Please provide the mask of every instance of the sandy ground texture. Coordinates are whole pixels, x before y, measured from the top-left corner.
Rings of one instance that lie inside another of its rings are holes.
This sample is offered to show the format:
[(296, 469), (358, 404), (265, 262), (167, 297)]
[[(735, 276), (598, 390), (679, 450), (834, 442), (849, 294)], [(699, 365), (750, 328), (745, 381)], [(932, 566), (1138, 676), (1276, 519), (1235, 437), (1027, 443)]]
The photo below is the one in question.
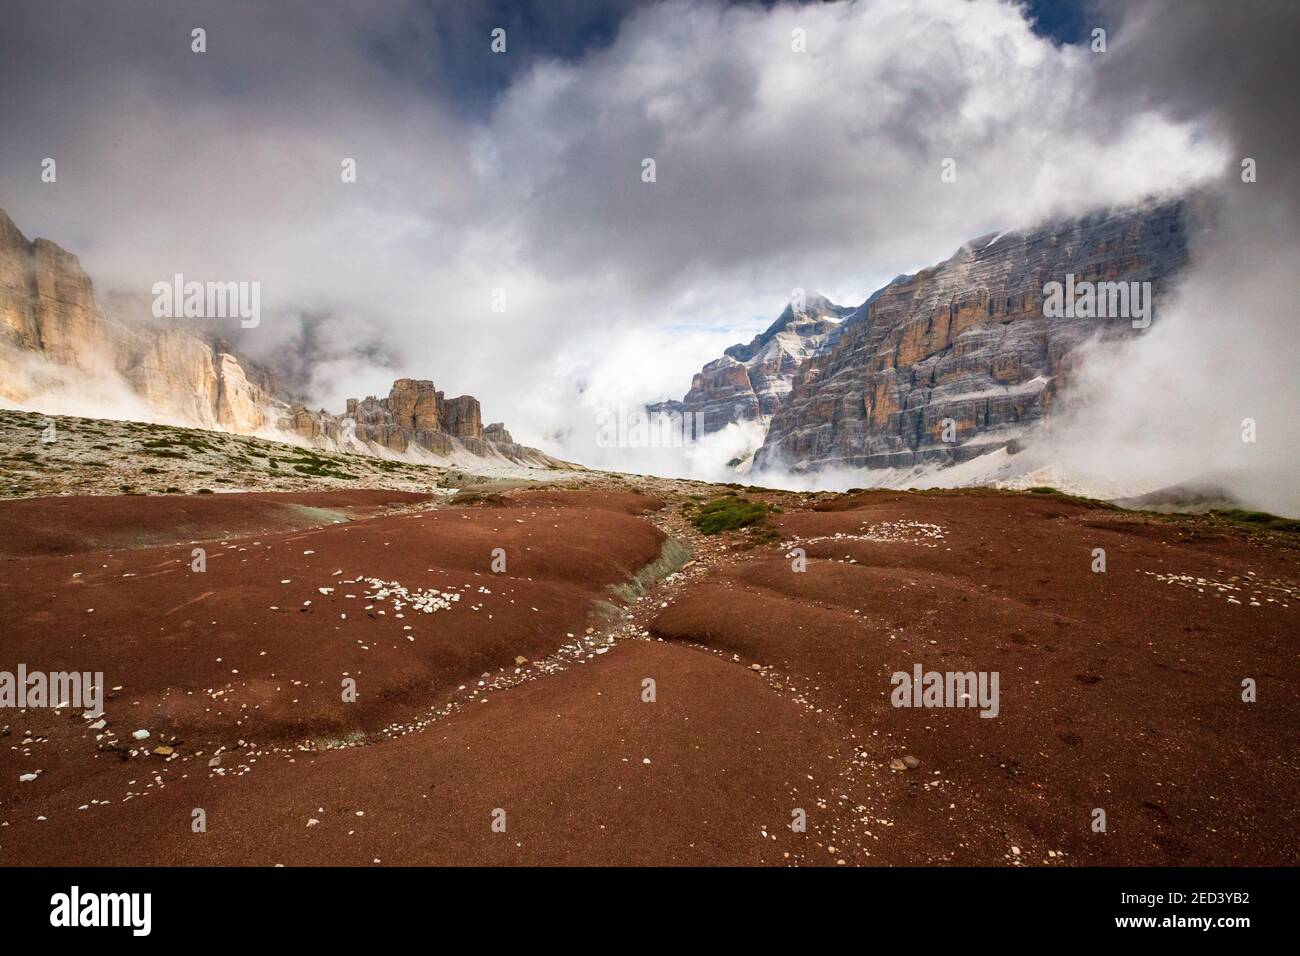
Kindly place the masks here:
[[(745, 494), (779, 508), (751, 528), (704, 535), (687, 519), (724, 489), (676, 481), (587, 475), (562, 487), (488, 489), (456, 496), (383, 490), (245, 495), (106, 496), (0, 502), (0, 669), (103, 671), (107, 693), (103, 723), (71, 707), (0, 710), (0, 864), (619, 864), (866, 865), (1291, 864), (1300, 863), (1298, 551), (1292, 535), (1247, 532), (1218, 521), (1140, 515), (1051, 495), (992, 493)], [(976, 707), (893, 707), (893, 672), (998, 672), (998, 716), (984, 719)], [(1256, 682), (1258, 700), (1242, 701), (1244, 679)]]

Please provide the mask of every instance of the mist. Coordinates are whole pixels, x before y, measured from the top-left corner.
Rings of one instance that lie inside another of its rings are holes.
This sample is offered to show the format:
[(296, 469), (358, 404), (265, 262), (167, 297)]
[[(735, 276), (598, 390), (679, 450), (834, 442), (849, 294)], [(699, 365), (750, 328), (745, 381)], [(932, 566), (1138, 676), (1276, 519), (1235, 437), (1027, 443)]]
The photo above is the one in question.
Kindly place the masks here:
[[(1300, 29), (1293, 6), (1282, 3), (1253, 4), (1248, 15), (1219, 3), (1157, 1), (1128, 8), (1113, 47), (1114, 61), (1093, 92), (1100, 109), (1114, 109), (1117, 97), (1123, 105), (1161, 109), (1172, 116), (1192, 116), (1230, 141), (1233, 160), (1209, 188), (1210, 221), (1191, 235), (1191, 262), (1160, 307), (1150, 332), (1113, 350), (1094, 349), (1079, 357), (1079, 373), (1068, 394), (1065, 413), (1054, 422), (1043, 453), (1083, 482), (1151, 491), (1183, 483), (1220, 488), (1246, 507), (1300, 516), (1300, 477), (1296, 468), (1296, 448), (1300, 446), (1300, 382), (1296, 362), (1297, 278), (1300, 274), (1300, 191), (1295, 162), (1300, 134), (1293, 97), (1300, 80), (1293, 51), (1300, 45)], [(1254, 160), (1256, 182), (1243, 182), (1243, 160)]]
[[(111, 314), (129, 322), (151, 284), (174, 275), (261, 282), (264, 318), (258, 329), (210, 328), (267, 368), (293, 397), (338, 412), (347, 398), (386, 394), (394, 377), (430, 378), (449, 395), (475, 394), (487, 421), (504, 421), (518, 441), (597, 467), (725, 479), (758, 438), (751, 427), (684, 450), (601, 447), (598, 422), (618, 409), (682, 395), (700, 366), (767, 326), (797, 286), (854, 306), (895, 275), (932, 265), (974, 236), (1140, 200), (1210, 188), (1220, 210), (1217, 231), (1197, 238), (1190, 270), (1165, 296), (1150, 333), (1120, 351), (1084, 355), (1063, 416), (1043, 438), (1068, 480), (1150, 489), (1222, 471), (1245, 500), (1296, 511), (1286, 456), (1295, 439), (1291, 318), (1297, 250), (1292, 105), (1296, 19), (1284, 2), (1261, 2), (1243, 17), (1208, 2), (1103, 4), (1095, 12), (1110, 30), (1105, 54), (1038, 34), (1024, 6), (1007, 0), (745, 4), (706, 0), (602, 5), (618, 15), (585, 41), (546, 46), (544, 38), (576, 35), (592, 15), (569, 4), (531, 6), (509, 19), (510, 53), (493, 56), (486, 35), (498, 10), (471, 16), (460, 3), (393, 0), (364, 11), (345, 3), (224, 4), (106, 11), (96, 4), (25, 5), (0, 41), (0, 203), (29, 236), (46, 236), (81, 256)], [(766, 476), (766, 483), (863, 487), (888, 475)], [(201, 20), (211, 39), (205, 55), (190, 52), (188, 31)], [(42, 157), (59, 158), (58, 186), (38, 182)], [(1240, 182), (1241, 157), (1258, 160), (1258, 183)], [(340, 161), (356, 159), (357, 183), (340, 183)], [(940, 162), (956, 160), (957, 182), (940, 182)], [(641, 180), (644, 158), (657, 160), (656, 181)], [(1256, 421), (1255, 443), (1240, 441), (1245, 418)]]

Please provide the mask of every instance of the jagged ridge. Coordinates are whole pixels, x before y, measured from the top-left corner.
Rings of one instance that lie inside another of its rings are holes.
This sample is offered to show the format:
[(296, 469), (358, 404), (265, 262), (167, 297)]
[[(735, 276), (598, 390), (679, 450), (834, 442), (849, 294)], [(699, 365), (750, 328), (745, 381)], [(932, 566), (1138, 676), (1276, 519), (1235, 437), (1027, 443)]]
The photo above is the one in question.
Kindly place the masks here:
[[(703, 413), (706, 434), (734, 422), (756, 421), (767, 428), (751, 466), (811, 471), (828, 467), (891, 468), (955, 464), (1019, 441), (1047, 414), (1068, 381), (1073, 354), (1082, 343), (1097, 336), (1122, 337), (1140, 334), (1128, 320), (1047, 319), (1043, 311), (1043, 285), (1072, 273), (1078, 281), (1151, 282), (1157, 304), (1187, 261), (1189, 228), (1205, 211), (1195, 199), (1145, 203), (1126, 209), (1098, 213), (1025, 231), (990, 234), (966, 243), (950, 259), (912, 275), (900, 275), (852, 310), (814, 296), (803, 315), (790, 309), (748, 345), (733, 346), (695, 375), (685, 399), (648, 406), (654, 412)], [(953, 441), (943, 440), (946, 420), (952, 420)]]
[(733, 345), (694, 376), (691, 388), (681, 401), (660, 402), (647, 407), (651, 413), (701, 414), (704, 433), (716, 432), (731, 423), (769, 418), (775, 414), (791, 388), (796, 371), (804, 361), (820, 352), (841, 321), (852, 309), (836, 305), (820, 295), (812, 295), (801, 305), (790, 304), (768, 328), (748, 343)]

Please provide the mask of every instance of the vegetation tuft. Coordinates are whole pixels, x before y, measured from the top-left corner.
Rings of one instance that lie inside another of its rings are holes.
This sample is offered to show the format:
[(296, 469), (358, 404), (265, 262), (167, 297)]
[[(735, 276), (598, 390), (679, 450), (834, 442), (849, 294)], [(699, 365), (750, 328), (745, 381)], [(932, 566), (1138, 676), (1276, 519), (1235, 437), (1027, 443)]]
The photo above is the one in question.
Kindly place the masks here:
[[(663, 543), (659, 557), (638, 570), (629, 581), (622, 584), (609, 586), (608, 591), (626, 604), (633, 603), (661, 581), (682, 568), (693, 554), (686, 543), (674, 538), (668, 538)], [(598, 605), (608, 605), (603, 609), (609, 611), (608, 602), (597, 602)], [(615, 607), (613, 617), (618, 613)]]
[(773, 509), (770, 505), (760, 502), (755, 502), (733, 494), (729, 494), (697, 506), (687, 518), (701, 532), (710, 535), (752, 526), (761, 523)]
[(1210, 515), (1226, 522), (1247, 528), (1291, 534), (1300, 533), (1300, 520), (1287, 518), (1265, 512), (1237, 509), (1211, 510)]

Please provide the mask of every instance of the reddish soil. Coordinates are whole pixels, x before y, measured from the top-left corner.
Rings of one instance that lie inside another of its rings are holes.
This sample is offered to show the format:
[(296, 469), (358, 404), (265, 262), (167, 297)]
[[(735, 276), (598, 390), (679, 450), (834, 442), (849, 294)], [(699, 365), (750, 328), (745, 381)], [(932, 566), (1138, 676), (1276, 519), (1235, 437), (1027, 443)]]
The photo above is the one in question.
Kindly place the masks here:
[[(1300, 619), (1300, 551), (1269, 547), (1238, 533), (1216, 533), (1050, 499), (1002, 495), (931, 496), (876, 493), (838, 499), (830, 510), (787, 513), (775, 519), (784, 539), (805, 539), (807, 571), (798, 574), (780, 551), (722, 567), (655, 619), (655, 635), (694, 642), (773, 667), (776, 681), (797, 687), (844, 737), (862, 746), (873, 769), (909, 753), (922, 761), (915, 770), (872, 774), (844, 791), (851, 802), (887, 807), (892, 826), (880, 840), (908, 848), (894, 862), (978, 864), (998, 859), (1044, 862), (1051, 850), (1084, 864), (1157, 864), (1296, 863), (1299, 830), (1300, 654), (1295, 643)], [(923, 671), (1000, 672), (1000, 712), (982, 719), (976, 709), (893, 707), (891, 673)], [(1289, 581), (1291, 596), (1263, 585), (1234, 593), (1242, 603), (1156, 579), (1149, 572)], [(943, 538), (912, 534), (899, 541), (810, 538), (862, 534), (901, 521), (941, 526)], [(1259, 684), (1259, 702), (1243, 704), (1241, 681), (1249, 676)], [(1090, 828), (1095, 807), (1106, 811), (1106, 833)], [(1106, 551), (1106, 572), (1092, 572), (1094, 547)]]
[[(76, 812), (78, 797), (63, 793), (41, 808), (59, 828), (16, 821), (22, 842), (0, 837), (8, 862), (20, 855), (42, 863), (86, 863), (88, 844), (96, 862), (329, 865), (416, 864), (755, 864), (780, 862), (794, 835), (784, 829), (792, 799), (812, 804), (813, 785), (805, 775), (824, 764), (817, 728), (755, 675), (718, 659), (656, 643), (632, 642), (595, 662), (514, 687), (416, 733), (364, 747), (247, 761), (228, 759), (231, 777), (211, 780), (201, 761), (186, 779), (173, 772), (146, 797), (120, 803), (126, 764), (104, 768), (92, 790), (116, 796), (111, 804)], [(655, 704), (641, 702), (641, 680), (650, 673), (659, 680), (660, 696)], [(194, 835), (189, 824), (194, 806), (206, 810), (207, 833)], [(492, 832), (492, 812), (505, 809), (506, 832)], [(146, 768), (131, 766), (130, 775), (144, 785)]]
[(266, 493), (150, 496), (48, 497), (5, 501), (0, 509), (0, 557), (29, 557), (196, 541), (318, 526), (372, 514), (394, 506), (430, 500), (431, 495), (410, 492), (375, 490), (348, 490), (305, 493)]
[[(739, 533), (704, 540), (682, 522), (671, 486), (645, 482), (663, 500), (617, 491), (512, 490), (501, 503), (437, 508), (385, 492), (372, 499), (311, 495), (203, 495), (203, 527), (244, 528), (207, 547), (207, 571), (191, 571), (192, 531), (175, 532), (170, 498), (69, 499), (66, 553), (31, 555), (35, 531), (7, 535), (18, 556), (0, 561), (0, 670), (103, 670), (110, 692), (101, 739), (78, 712), (0, 710), (0, 864), (244, 863), (253, 864), (1195, 864), (1300, 862), (1297, 780), (1300, 679), (1296, 645), (1300, 551), (1259, 538), (1029, 496), (883, 494), (810, 498), (771, 495), (785, 510), (771, 521), (787, 545), (805, 548), (808, 570), (796, 574), (784, 547)], [(891, 672), (924, 669), (1000, 672), (999, 712), (891, 707)], [(697, 561), (621, 613), (609, 589), (658, 557), (663, 530), (692, 541)], [(379, 597), (369, 578), (460, 597), (430, 615)], [(351, 521), (303, 530), (268, 527), (289, 506), (351, 510)], [(171, 544), (89, 551), (107, 526), (133, 541), (171, 534)], [(0, 502), (0, 528), (34, 528), (31, 510), (32, 502)], [(1236, 592), (1161, 582), (1146, 571), (1236, 582)], [(1240, 701), (1244, 677), (1258, 681), (1258, 703)], [(1092, 809), (1106, 810), (1107, 832), (1092, 832)], [(1091, 572), (1096, 547), (1107, 549), (1106, 573)], [(357, 702), (342, 701), (343, 678), (356, 679)], [(790, 831), (794, 810), (807, 813), (807, 833)], [(492, 571), (493, 548), (505, 549), (506, 571)], [(921, 761), (913, 770), (889, 769), (904, 754)], [(207, 832), (192, 831), (193, 809), (204, 810)], [(496, 808), (506, 811), (506, 832), (491, 829)], [(644, 679), (655, 680), (655, 701), (643, 701)], [(404, 503), (404, 513), (363, 515)]]

